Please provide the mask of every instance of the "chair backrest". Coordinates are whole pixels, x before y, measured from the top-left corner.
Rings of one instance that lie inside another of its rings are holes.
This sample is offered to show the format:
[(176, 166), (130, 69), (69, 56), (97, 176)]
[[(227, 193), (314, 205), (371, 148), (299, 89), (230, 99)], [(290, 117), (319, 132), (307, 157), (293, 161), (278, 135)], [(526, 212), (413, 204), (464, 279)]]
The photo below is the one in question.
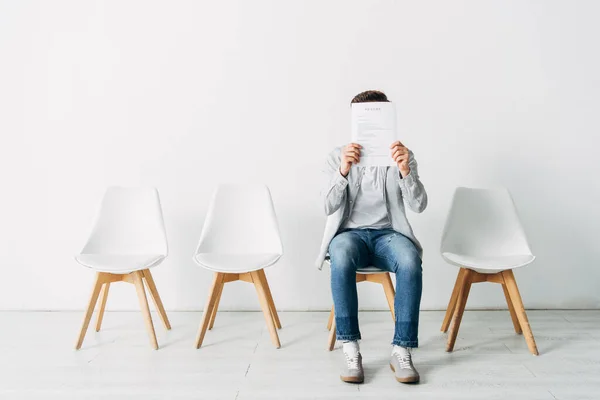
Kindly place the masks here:
[(441, 253), (448, 252), (465, 255), (480, 256), (531, 255), (531, 251), (512, 198), (507, 189), (485, 189), (458, 187), (455, 192), (450, 210), (446, 222), (441, 244)]
[(156, 188), (109, 187), (104, 195), (98, 215), (92, 231), (87, 243), (82, 251), (82, 254), (156, 254), (167, 255), (168, 249), (166, 234), (159, 196)]
[(257, 254), (268, 253), (281, 255), (283, 251), (275, 212), (270, 192), (267, 186), (263, 185), (237, 184), (224, 184), (215, 189), (196, 252), (196, 254), (205, 253), (240, 254)]

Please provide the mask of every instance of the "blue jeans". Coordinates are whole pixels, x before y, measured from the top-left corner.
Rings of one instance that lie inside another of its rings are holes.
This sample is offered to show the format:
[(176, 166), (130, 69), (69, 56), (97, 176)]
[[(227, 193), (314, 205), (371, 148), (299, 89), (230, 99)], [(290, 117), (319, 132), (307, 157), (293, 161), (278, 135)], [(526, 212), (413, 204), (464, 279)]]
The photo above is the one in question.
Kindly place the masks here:
[(391, 229), (349, 229), (340, 232), (333, 238), (329, 246), (329, 253), (331, 264), (331, 286), (335, 311), (336, 332), (338, 340), (357, 340), (361, 338), (358, 320), (358, 299), (356, 281), (356, 269), (372, 266), (395, 274), (396, 282), (396, 291), (394, 303), (395, 313), (395, 331), (392, 344), (407, 347), (418, 347), (418, 334), (419, 312), (422, 289), (422, 261), (414, 244), (406, 237)]

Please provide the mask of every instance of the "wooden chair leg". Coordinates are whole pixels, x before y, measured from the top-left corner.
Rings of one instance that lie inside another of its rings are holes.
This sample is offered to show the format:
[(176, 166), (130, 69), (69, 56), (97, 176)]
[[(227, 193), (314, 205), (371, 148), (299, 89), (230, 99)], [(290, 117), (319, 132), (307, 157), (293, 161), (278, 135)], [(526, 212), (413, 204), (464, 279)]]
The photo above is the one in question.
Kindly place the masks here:
[(95, 327), (96, 333), (100, 331), (103, 319), (103, 317), (108, 296), (110, 286), (110, 282), (107, 282), (103, 284), (101, 293), (100, 294), (100, 300), (99, 307), (97, 315), (96, 328)]
[(267, 298), (269, 304), (269, 308), (276, 327), (280, 330), (282, 328), (281, 324), (274, 302), (267, 279), (265, 273), (263, 269), (257, 271), (261, 279)]
[(504, 284), (503, 282), (502, 287), (507, 304), (510, 314), (514, 329), (517, 334), (522, 334), (522, 330), (520, 325), (509, 293), (505, 283)]
[(457, 300), (456, 309), (453, 315), (452, 322), (448, 338), (446, 349), (447, 352), (451, 352), (453, 350), (457, 335), (460, 325), (465, 308), (471, 285), (471, 279), (472, 271), (466, 268), (461, 278), (461, 281), (459, 295)]
[(208, 328), (209, 331), (213, 328), (216, 317), (216, 316), (220, 302), (221, 296), (224, 288), (224, 284), (218, 288), (218, 292), (216, 294), (216, 298), (215, 302), (211, 316), (210, 321)]
[(457, 276), (453, 290), (451, 296), (441, 328), (441, 332), (447, 332), (449, 326), (453, 315), (455, 310), (456, 304), (460, 290), (461, 280), (462, 282), (462, 277), (464, 273), (464, 269), (460, 268)]
[(259, 272), (254, 270), (251, 275), (263, 312), (268, 328), (270, 333), (271, 339), (276, 348), (280, 348), (280, 343), (273, 317), (270, 308), (269, 303), (264, 285)]
[(396, 319), (395, 318), (395, 309), (394, 305), (395, 297), (395, 291), (391, 279), (390, 274), (387, 272), (383, 278), (382, 283), (388, 304), (389, 308), (391, 312), (392, 319), (395, 323)]
[(136, 271), (131, 273), (132, 279), (135, 286), (140, 306), (144, 319), (152, 347), (156, 350), (158, 349), (158, 345), (150, 311), (143, 282), (143, 275), (141, 271)]
[(216, 302), (218, 291), (221, 290), (221, 286), (224, 285), (223, 280), (224, 282), (225, 273), (217, 273), (215, 272), (213, 281), (208, 297), (203, 314), (202, 319), (199, 330), (197, 336), (195, 345), (198, 350), (201, 346), (211, 318), (214, 306)]
[(334, 307), (333, 305), (329, 314), (329, 317), (327, 325), (327, 330), (330, 331), (332, 327), (332, 325), (334, 318)]
[(103, 273), (97, 273), (94, 284), (93, 289), (84, 318), (84, 319), (75, 348), (76, 350), (80, 349), (87, 331), (89, 324), (91, 318), (101, 290), (103, 282)]
[[(328, 350), (331, 351), (334, 349), (336, 341), (336, 326), (335, 317), (333, 317), (331, 326), (328, 339)], [(332, 312), (331, 315), (334, 316), (334, 312), (332, 308)]]
[(149, 269), (141, 271), (142, 274), (145, 279), (147, 285), (152, 299), (157, 310), (160, 318), (163, 324), (167, 330), (171, 330), (171, 326), (169, 321), (161, 299), (157, 290), (154, 280)]
[(528, 348), (533, 355), (539, 355), (535, 341), (525, 310), (512, 270), (507, 270), (502, 272), (503, 277), (511, 300), (521, 328), (523, 332)]

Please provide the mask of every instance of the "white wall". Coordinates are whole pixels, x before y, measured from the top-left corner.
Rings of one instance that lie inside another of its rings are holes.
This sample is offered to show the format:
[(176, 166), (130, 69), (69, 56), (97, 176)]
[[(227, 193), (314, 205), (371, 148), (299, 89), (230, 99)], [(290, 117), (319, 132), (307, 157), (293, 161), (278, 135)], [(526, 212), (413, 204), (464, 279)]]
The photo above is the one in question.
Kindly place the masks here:
[[(168, 310), (202, 309), (211, 277), (191, 260), (212, 189), (222, 181), (260, 181), (270, 185), (279, 217), (286, 254), (277, 266), (267, 271), (278, 308), (285, 310), (324, 310), (331, 306), (328, 272), (318, 272), (313, 266), (325, 221), (318, 195), (320, 169), (328, 150), (349, 140), (349, 100), (364, 89), (383, 89), (398, 106), (402, 141), (415, 152), (431, 203), (424, 214), (408, 216), (425, 247), (423, 309), (441, 309), (446, 305), (457, 271), (438, 256), (440, 235), (454, 187), (505, 185), (512, 191), (538, 260), (516, 274), (526, 306), (540, 308), (596, 308), (600, 306), (600, 195), (598, 149), (600, 91), (598, 43), (600, 3), (592, 1), (241, 1), (5, 1), (0, 1), (0, 180), (2, 187), (0, 218), (0, 309), (83, 309), (91, 289), (92, 272), (77, 265), (72, 257), (83, 245), (106, 185), (155, 185), (161, 192), (170, 243), (170, 258), (153, 273)], [(258, 309), (252, 286), (236, 282), (227, 286), (222, 303), (226, 309)], [(474, 286), (469, 305), (473, 307), (505, 307), (499, 286)], [(122, 283), (112, 288), (109, 309), (138, 309), (134, 289)], [(363, 283), (360, 293), (364, 308), (385, 308), (381, 289)]]

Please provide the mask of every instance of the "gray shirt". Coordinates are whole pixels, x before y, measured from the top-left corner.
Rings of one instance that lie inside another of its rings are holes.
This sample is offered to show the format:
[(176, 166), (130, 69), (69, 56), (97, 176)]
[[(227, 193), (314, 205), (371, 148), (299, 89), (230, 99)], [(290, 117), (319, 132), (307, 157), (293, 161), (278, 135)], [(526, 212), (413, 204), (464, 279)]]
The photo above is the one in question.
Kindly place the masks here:
[(380, 229), (391, 228), (391, 224), (388, 213), (385, 196), (385, 177), (387, 167), (355, 167), (362, 178), (358, 184), (358, 192), (354, 202), (354, 206), (351, 212), (342, 224), (341, 229), (363, 229), (367, 228), (374, 229)]

